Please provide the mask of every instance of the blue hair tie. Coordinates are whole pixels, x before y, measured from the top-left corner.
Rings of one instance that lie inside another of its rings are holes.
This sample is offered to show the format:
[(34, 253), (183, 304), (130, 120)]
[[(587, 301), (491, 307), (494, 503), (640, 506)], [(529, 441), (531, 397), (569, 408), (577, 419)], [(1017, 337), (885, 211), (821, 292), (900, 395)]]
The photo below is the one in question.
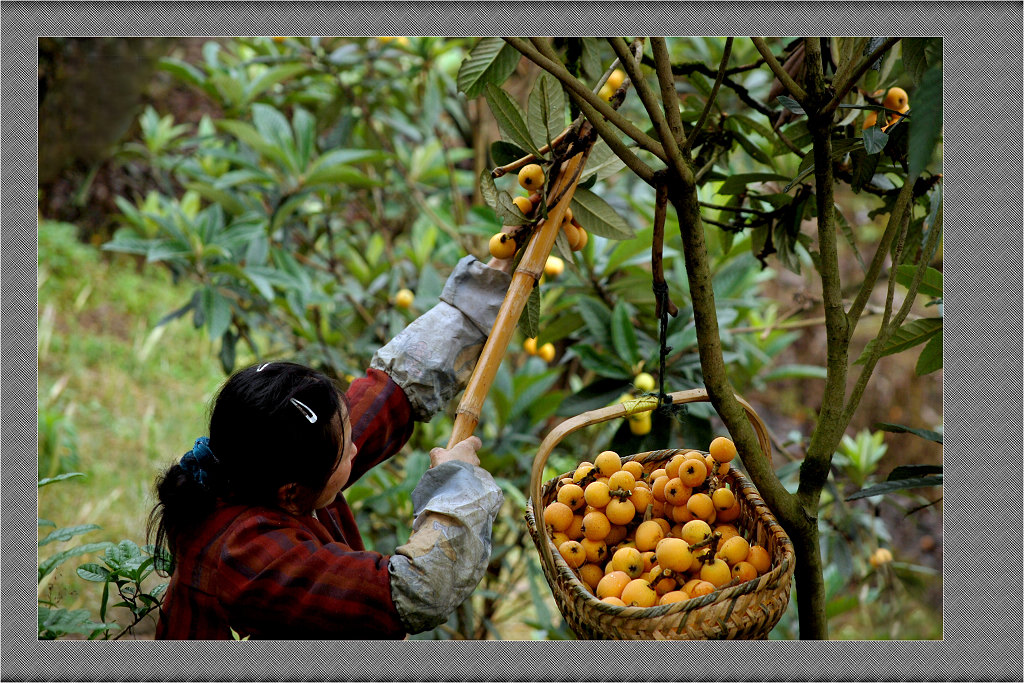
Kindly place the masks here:
[(209, 438), (204, 436), (196, 439), (194, 447), (188, 452), (183, 455), (179, 463), (189, 476), (201, 486), (208, 489), (209, 470), (217, 465), (218, 461), (209, 446)]

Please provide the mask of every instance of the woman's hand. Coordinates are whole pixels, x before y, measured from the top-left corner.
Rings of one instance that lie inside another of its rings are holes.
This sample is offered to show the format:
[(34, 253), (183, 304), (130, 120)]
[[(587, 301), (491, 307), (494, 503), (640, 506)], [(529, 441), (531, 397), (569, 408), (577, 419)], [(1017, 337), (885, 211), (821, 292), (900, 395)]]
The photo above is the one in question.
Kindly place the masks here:
[(451, 449), (447, 449), (439, 447), (432, 449), (429, 454), (432, 468), (447, 461), (457, 460), (468, 463), (472, 465), (479, 466), (480, 462), (476, 452), (482, 445), (481, 440), (475, 436), (471, 436), (466, 439), (456, 444)]

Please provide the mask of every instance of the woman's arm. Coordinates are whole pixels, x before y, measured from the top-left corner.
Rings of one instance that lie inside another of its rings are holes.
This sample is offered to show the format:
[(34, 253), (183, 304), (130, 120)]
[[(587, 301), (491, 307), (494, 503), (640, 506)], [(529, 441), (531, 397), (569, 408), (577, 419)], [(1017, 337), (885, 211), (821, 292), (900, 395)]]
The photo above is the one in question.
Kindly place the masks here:
[(376, 353), (371, 361), (371, 368), (385, 371), (402, 389), (411, 403), (413, 419), (427, 422), (452, 399), (467, 383), (504, 299), (510, 280), (507, 261), (493, 260), (487, 265), (470, 256), (465, 256), (458, 264), (446, 282), (438, 304), (414, 321)]

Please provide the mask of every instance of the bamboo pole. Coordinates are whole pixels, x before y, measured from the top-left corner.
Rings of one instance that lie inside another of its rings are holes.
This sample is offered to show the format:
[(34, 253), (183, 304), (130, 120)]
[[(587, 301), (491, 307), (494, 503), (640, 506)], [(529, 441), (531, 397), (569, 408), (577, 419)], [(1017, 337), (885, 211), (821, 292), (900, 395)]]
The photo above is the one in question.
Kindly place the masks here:
[(531, 292), (542, 274), (546, 260), (552, 249), (566, 211), (578, 184), (582, 169), (590, 150), (589, 145), (585, 150), (564, 162), (549, 194), (549, 200), (559, 199), (546, 218), (539, 223), (537, 230), (527, 246), (513, 276), (508, 290), (458, 408), (448, 448), (472, 435), (477, 425), (483, 404)]

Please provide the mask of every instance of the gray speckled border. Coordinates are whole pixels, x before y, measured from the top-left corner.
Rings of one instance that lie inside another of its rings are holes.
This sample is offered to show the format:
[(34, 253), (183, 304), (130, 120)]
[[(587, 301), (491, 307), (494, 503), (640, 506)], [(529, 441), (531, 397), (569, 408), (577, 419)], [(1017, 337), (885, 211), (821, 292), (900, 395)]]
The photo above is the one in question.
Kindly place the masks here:
[[(414, 680), (1022, 680), (1022, 427), (1022, 256), (1021, 195), (1022, 3), (498, 3), (171, 3), (4, 3), (2, 7), (2, 207), (0, 236), (3, 290), (2, 471), (2, 677), (6, 680)], [(950, 486), (945, 489), (944, 641), (655, 643), (651, 642), (129, 642), (37, 641), (34, 628), (35, 495), (35, 247), (36, 41), (40, 35), (553, 35), (606, 35), (619, 33), (665, 35), (942, 35), (945, 39), (945, 139), (946, 256), (945, 459)]]

